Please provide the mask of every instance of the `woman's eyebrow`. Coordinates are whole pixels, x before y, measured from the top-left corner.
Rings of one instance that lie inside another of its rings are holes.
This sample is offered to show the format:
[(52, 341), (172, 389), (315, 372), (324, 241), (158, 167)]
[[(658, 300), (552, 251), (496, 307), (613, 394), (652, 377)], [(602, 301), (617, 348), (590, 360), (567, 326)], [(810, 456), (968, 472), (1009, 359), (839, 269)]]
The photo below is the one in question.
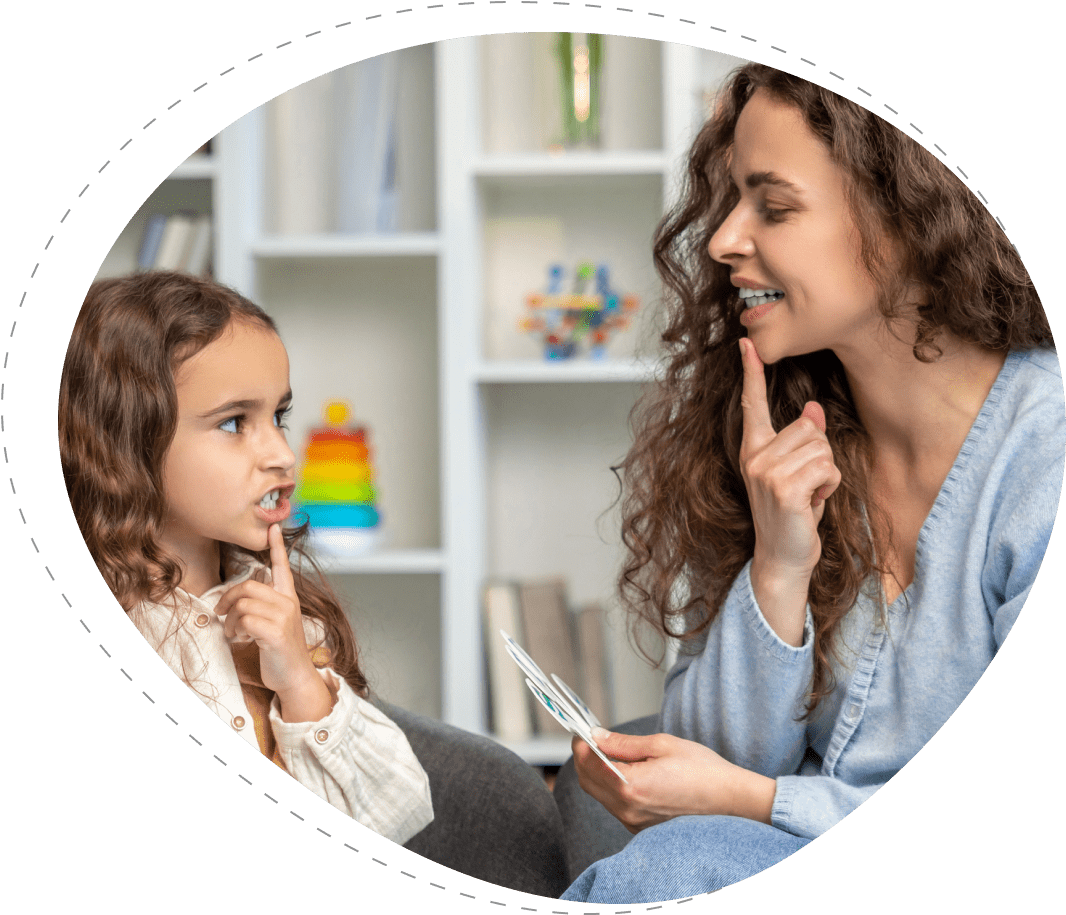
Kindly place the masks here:
[(746, 186), (753, 189), (767, 184), (787, 190), (797, 194), (801, 193), (800, 188), (786, 179), (772, 171), (763, 171), (749, 174), (745, 179)]
[[(209, 418), (233, 411), (252, 411), (263, 406), (262, 399), (246, 399), (229, 401), (207, 412), (201, 414), (201, 418)], [(279, 408), (289, 405), (293, 399), (291, 390), (284, 394), (277, 404)]]

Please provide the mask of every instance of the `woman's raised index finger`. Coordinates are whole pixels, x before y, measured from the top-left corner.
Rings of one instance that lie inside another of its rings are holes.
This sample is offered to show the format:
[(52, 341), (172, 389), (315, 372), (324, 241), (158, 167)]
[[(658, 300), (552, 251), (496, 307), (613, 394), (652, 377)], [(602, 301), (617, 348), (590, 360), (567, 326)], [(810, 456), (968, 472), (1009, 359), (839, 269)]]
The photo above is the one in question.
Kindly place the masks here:
[(741, 403), (743, 414), (743, 439), (752, 446), (759, 447), (775, 435), (769, 410), (767, 398), (764, 366), (752, 342), (747, 338), (741, 338), (740, 343), (744, 375), (741, 397)]
[(268, 530), (268, 539), (270, 550), (272, 585), (275, 591), (291, 596), (295, 595), (295, 586), (283, 537), (280, 524), (272, 524)]

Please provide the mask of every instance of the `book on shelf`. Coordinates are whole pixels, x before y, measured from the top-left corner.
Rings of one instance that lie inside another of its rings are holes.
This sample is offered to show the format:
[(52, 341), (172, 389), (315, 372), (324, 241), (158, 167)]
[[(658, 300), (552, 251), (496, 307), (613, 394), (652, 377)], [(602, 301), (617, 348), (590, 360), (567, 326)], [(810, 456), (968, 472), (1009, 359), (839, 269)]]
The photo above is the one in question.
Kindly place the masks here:
[(525, 686), (523, 675), (508, 656), (505, 645), (498, 634), (501, 629), (510, 632), (520, 632), (521, 620), (519, 589), (515, 583), (498, 581), (489, 583), (484, 589), (484, 637), (486, 653), (488, 692), (491, 730), (501, 739), (515, 741), (529, 740), (534, 734), (533, 708), (530, 695)]
[(141, 270), (176, 270), (199, 276), (204, 275), (210, 266), (213, 229), (210, 214), (195, 214), (182, 212), (169, 215), (153, 214), (147, 220), (138, 255), (137, 268)]
[(271, 205), (268, 209), (267, 230), (283, 235), (328, 233), (335, 229), (335, 153), (336, 147), (335, 86), (341, 70), (306, 82), (278, 96), (267, 107), (267, 132), (269, 139), (266, 152), (267, 184), (271, 191)]
[(578, 681), (576, 685), (588, 706), (601, 721), (608, 722), (615, 720), (612, 697), (613, 687), (607, 644), (605, 614), (600, 602), (591, 602), (579, 608), (573, 618), (578, 664)]
[(534, 701), (526, 688), (523, 677), (508, 656), (501, 630), (513, 635), (549, 670), (584, 696), (588, 706), (602, 721), (611, 721), (613, 712), (611, 673), (601, 604), (593, 602), (572, 610), (568, 603), (565, 582), (560, 579), (521, 582), (492, 580), (483, 590), (483, 611), (489, 717), (493, 733), (505, 740), (520, 741), (536, 736), (563, 736), (567, 731), (550, 712)]
[(584, 696), (584, 701), (601, 721), (613, 721), (612, 680), (603, 609), (599, 603), (593, 603), (571, 610), (567, 602), (565, 581), (560, 578), (538, 581), (488, 581), (483, 591), (483, 612), (488, 718), (492, 733), (505, 740), (527, 740), (535, 736), (563, 736), (567, 730), (532, 698), (521, 675), (508, 655), (499, 630), (514, 634), (546, 668)]
[(192, 233), (183, 262), (181, 269), (194, 276), (202, 276), (207, 272), (211, 262), (211, 254), (213, 230), (211, 215), (201, 214), (195, 218)]
[(187, 249), (193, 235), (193, 217), (189, 214), (177, 213), (167, 217), (157, 252), (151, 269), (168, 270), (179, 270), (184, 260)]
[(147, 220), (140, 247), (137, 264), (138, 269), (146, 270), (151, 268), (155, 262), (168, 218), (163, 214), (156, 213), (149, 216)]
[(391, 232), (397, 229), (396, 147), (399, 70), (399, 57), (395, 54), (385, 54), (362, 61), (338, 71), (336, 89), (337, 121), (339, 128), (337, 151), (337, 229), (342, 232), (363, 233)]
[[(542, 581), (522, 583), (519, 587), (522, 623), (521, 639), (528, 652), (538, 659), (539, 663), (569, 684), (577, 684), (577, 661), (569, 610), (566, 597), (566, 584), (561, 578)], [(567, 732), (546, 709), (538, 705), (535, 710), (536, 731), (541, 735), (561, 735)]]

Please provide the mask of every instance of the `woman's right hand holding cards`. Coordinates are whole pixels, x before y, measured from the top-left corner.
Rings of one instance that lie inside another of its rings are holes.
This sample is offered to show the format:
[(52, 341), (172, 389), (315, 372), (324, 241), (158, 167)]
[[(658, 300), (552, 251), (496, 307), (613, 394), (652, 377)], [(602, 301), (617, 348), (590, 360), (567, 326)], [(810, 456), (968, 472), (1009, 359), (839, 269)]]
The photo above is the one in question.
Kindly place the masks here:
[(675, 817), (687, 815), (731, 815), (770, 823), (776, 784), (775, 780), (732, 764), (707, 746), (665, 733), (643, 736), (614, 733), (597, 728), (591, 733), (598, 746), (625, 775), (625, 783), (602, 762), (581, 738), (571, 740), (574, 763), (582, 789), (598, 801), (632, 833)]
[(809, 581), (822, 551), (818, 529), (826, 501), (842, 480), (825, 433), (825, 415), (819, 403), (807, 402), (799, 418), (778, 433), (773, 428), (767, 398), (764, 366), (750, 339), (742, 338), (740, 344), (744, 375), (742, 395), (743, 427), (740, 462), (752, 512), (756, 538), (751, 570), (752, 587), (763, 615), (781, 639), (792, 646), (802, 645)]

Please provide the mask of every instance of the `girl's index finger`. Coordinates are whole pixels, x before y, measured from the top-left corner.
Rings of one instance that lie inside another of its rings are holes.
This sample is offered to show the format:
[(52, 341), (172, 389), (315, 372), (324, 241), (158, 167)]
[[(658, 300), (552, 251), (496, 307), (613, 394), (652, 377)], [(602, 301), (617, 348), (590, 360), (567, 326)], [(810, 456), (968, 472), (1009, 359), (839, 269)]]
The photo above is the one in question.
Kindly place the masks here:
[(275, 591), (290, 596), (296, 596), (295, 586), (280, 525), (275, 522), (268, 530), (268, 539), (270, 550), (272, 585)]
[(772, 423), (767, 398), (764, 366), (751, 341), (747, 338), (741, 338), (740, 344), (744, 374), (741, 398), (743, 424), (742, 441), (751, 448), (760, 448), (776, 435)]

